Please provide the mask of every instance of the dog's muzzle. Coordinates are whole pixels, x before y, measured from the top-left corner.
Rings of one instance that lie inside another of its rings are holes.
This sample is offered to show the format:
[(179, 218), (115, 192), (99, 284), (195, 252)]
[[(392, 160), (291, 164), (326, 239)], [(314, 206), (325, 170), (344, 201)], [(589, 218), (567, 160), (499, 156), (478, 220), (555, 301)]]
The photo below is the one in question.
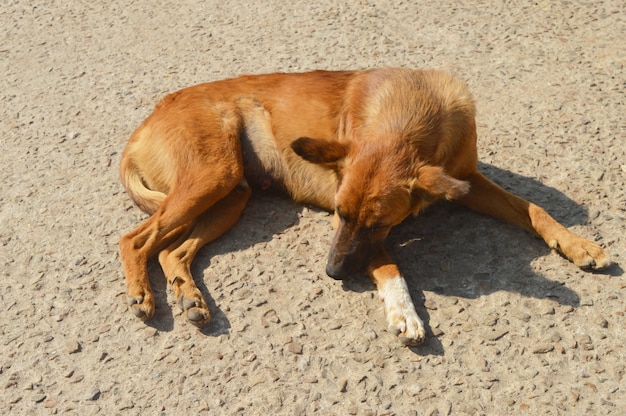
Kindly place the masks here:
[(380, 248), (368, 238), (364, 238), (359, 231), (354, 237), (348, 234), (341, 233), (341, 229), (338, 229), (333, 240), (329, 254), (326, 268), (326, 272), (329, 277), (338, 280), (342, 280), (347, 278), (366, 269), (369, 264), (378, 252)]

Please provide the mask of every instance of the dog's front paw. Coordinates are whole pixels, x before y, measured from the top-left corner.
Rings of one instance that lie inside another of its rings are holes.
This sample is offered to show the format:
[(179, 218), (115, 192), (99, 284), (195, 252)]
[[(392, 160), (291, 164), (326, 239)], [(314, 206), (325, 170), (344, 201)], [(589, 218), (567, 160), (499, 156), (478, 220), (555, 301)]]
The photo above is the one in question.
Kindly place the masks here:
[(413, 346), (418, 345), (424, 342), (426, 333), (423, 322), (418, 316), (411, 298), (405, 281), (403, 277), (396, 277), (386, 282), (379, 292), (381, 298), (384, 302), (387, 321), (389, 330), (395, 334), (404, 345)]
[(604, 269), (610, 266), (611, 262), (608, 255), (605, 250), (595, 243), (571, 233), (565, 237), (549, 243), (551, 247), (556, 249), (573, 262), (576, 266), (583, 268), (591, 268), (599, 270)]

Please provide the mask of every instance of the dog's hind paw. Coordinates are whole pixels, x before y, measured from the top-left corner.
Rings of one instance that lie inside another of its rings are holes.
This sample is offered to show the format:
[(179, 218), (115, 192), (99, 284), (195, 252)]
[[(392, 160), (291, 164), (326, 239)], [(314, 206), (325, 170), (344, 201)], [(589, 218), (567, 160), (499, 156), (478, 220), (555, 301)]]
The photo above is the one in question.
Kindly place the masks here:
[(395, 334), (404, 345), (413, 346), (418, 345), (424, 342), (426, 334), (423, 322), (418, 316), (411, 298), (405, 281), (403, 277), (398, 276), (386, 282), (379, 293), (384, 302), (387, 321), (389, 330)]
[(190, 299), (186, 299), (181, 302), (179, 299), (179, 304), (181, 308), (184, 312), (188, 321), (197, 327), (201, 328), (209, 322), (211, 318), (210, 313), (207, 306), (202, 302), (197, 301)]
[(180, 288), (180, 292), (177, 300), (179, 306), (185, 315), (188, 321), (200, 329), (209, 322), (211, 318), (209, 310), (199, 290), (194, 285), (187, 285)]
[(127, 297), (127, 301), (129, 308), (133, 314), (144, 321), (151, 319), (154, 315), (155, 311), (154, 301), (153, 297), (151, 293), (146, 293), (140, 296), (128, 294)]

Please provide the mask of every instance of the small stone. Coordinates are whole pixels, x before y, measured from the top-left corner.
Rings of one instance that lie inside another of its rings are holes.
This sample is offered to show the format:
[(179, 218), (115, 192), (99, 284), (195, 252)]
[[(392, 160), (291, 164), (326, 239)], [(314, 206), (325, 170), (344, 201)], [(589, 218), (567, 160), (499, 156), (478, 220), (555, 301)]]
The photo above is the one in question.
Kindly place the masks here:
[(296, 342), (289, 342), (291, 343), (287, 344), (287, 350), (292, 353), (294, 354), (301, 355), (303, 352), (303, 346), (300, 344)]
[(68, 353), (71, 354), (77, 353), (81, 351), (81, 346), (79, 342), (75, 340), (67, 340), (65, 344), (65, 348)]
[(134, 407), (134, 403), (132, 401), (128, 400), (122, 400), (118, 405), (117, 410), (120, 411), (129, 410), (133, 408)]
[(77, 383), (81, 382), (84, 378), (85, 377), (81, 374), (73, 374), (75, 375), (71, 376), (70, 381), (72, 383)]
[(503, 329), (497, 330), (498, 329), (494, 330), (482, 331), (481, 336), (484, 339), (488, 341), (495, 341), (505, 336), (510, 331), (506, 330), (501, 330)]
[(517, 313), (513, 313), (512, 316), (524, 322), (529, 322), (531, 318), (531, 315), (525, 312), (519, 312)]
[(494, 326), (496, 325), (498, 321), (498, 317), (491, 315), (489, 315), (485, 318), (484, 323), (487, 326)]
[(44, 407), (50, 409), (50, 408), (54, 408), (58, 406), (58, 403), (56, 399), (52, 398), (46, 398), (43, 403)]
[(305, 375), (302, 379), (303, 382), (311, 384), (317, 383), (318, 381), (317, 377), (313, 375)]
[(429, 310), (437, 310), (437, 305), (435, 301), (431, 299), (426, 299), (424, 302), (424, 307)]
[(554, 350), (554, 345), (552, 344), (541, 344), (533, 348), (532, 352), (535, 354), (544, 354), (550, 352)]
[(579, 302), (580, 306), (593, 306), (594, 304), (593, 299), (592, 299), (589, 297), (581, 297)]
[(32, 399), (35, 403), (39, 403), (43, 402), (46, 398), (47, 396), (44, 394), (38, 393), (33, 396)]
[(279, 380), (280, 378), (278, 374), (275, 370), (270, 369), (270, 370), (267, 371), (267, 376), (271, 382), (275, 382)]
[(7, 402), (7, 403), (11, 404), (15, 404), (22, 400), (23, 398), (24, 397), (18, 395), (8, 399)]
[(344, 393), (348, 390), (347, 389), (348, 380), (344, 378), (342, 379), (340, 379), (338, 383), (338, 391), (342, 393)]
[(561, 354), (565, 354), (565, 348), (558, 342), (554, 344), (554, 349)]
[(98, 333), (101, 334), (105, 333), (111, 330), (111, 325), (109, 324), (105, 324), (107, 325), (104, 325), (98, 329)]
[(585, 343), (587, 344), (581, 344), (581, 348), (584, 350), (589, 351), (594, 350), (594, 348), (593, 344), (589, 343)]
[(87, 400), (91, 401), (95, 401), (99, 399), (101, 395), (101, 391), (97, 388), (92, 388), (87, 394), (85, 398)]
[(342, 323), (339, 321), (333, 321), (329, 323), (328, 330), (337, 330), (341, 328), (342, 328)]
[(156, 328), (148, 327), (144, 330), (144, 334), (146, 338), (150, 338), (155, 336), (158, 335), (158, 331)]
[(598, 391), (598, 389), (593, 383), (587, 382), (582, 383), (589, 388), (595, 393), (599, 392)]

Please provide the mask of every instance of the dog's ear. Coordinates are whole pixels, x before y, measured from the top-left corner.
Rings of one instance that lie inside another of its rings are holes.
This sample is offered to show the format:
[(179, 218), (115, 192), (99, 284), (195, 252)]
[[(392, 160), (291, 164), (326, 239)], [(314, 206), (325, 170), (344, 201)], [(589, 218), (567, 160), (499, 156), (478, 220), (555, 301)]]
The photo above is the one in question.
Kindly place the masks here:
[(425, 193), (436, 199), (454, 200), (462, 197), (468, 193), (470, 189), (469, 183), (452, 177), (446, 174), (442, 168), (437, 166), (430, 166), (426, 165), (419, 168), (417, 177), (412, 181), (410, 186), (414, 192)]
[(291, 146), (294, 152), (304, 159), (312, 163), (326, 165), (333, 167), (337, 165), (340, 161), (346, 157), (347, 153), (347, 146), (338, 142), (322, 139), (315, 139), (307, 137), (301, 137), (292, 142)]

